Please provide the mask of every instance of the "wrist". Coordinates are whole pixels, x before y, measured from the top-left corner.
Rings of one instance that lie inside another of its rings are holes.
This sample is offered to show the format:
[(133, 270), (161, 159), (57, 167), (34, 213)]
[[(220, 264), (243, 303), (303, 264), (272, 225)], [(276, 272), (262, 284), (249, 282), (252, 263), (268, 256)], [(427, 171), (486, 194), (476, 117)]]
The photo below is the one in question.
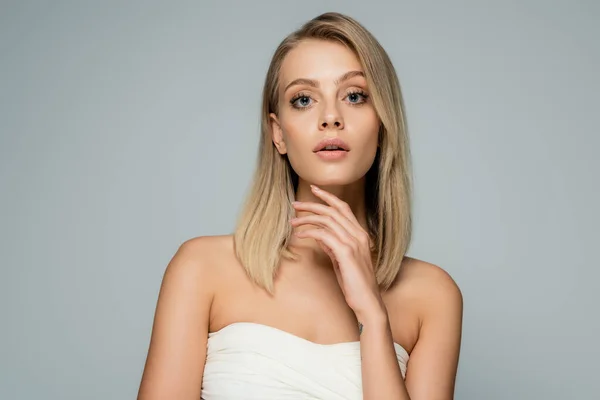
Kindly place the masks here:
[(389, 322), (387, 311), (384, 305), (382, 305), (369, 308), (371, 309), (366, 310), (359, 314), (355, 314), (360, 327), (362, 325), (363, 329), (373, 329), (378, 330), (388, 328)]
[(359, 321), (359, 338), (362, 350), (364, 345), (371, 349), (383, 346), (390, 342), (393, 342), (393, 338), (389, 321), (387, 315), (378, 314), (363, 320), (364, 321)]

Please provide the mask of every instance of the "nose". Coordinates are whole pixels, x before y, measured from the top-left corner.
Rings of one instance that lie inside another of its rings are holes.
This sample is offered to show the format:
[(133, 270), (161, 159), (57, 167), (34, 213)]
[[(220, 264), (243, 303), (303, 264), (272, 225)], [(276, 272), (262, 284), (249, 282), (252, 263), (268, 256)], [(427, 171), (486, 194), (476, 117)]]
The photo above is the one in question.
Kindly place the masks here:
[(343, 129), (344, 125), (343, 120), (338, 110), (334, 107), (331, 107), (325, 110), (321, 118), (319, 126), (321, 130), (330, 129)]

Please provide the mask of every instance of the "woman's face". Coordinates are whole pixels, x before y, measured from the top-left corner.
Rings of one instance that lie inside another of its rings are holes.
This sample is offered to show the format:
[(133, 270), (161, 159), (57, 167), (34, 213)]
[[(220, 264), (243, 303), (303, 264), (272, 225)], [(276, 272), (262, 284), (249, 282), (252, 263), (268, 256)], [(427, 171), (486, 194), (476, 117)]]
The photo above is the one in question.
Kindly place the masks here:
[[(286, 153), (292, 167), (302, 180), (319, 185), (345, 185), (361, 179), (371, 167), (377, 151), (380, 121), (372, 104), (362, 67), (353, 52), (341, 44), (326, 41), (306, 40), (290, 51), (283, 61), (280, 73), (279, 102), (279, 114), (270, 113), (273, 141), (281, 155)], [(322, 139), (341, 139), (345, 144), (346, 150), (319, 150)]]

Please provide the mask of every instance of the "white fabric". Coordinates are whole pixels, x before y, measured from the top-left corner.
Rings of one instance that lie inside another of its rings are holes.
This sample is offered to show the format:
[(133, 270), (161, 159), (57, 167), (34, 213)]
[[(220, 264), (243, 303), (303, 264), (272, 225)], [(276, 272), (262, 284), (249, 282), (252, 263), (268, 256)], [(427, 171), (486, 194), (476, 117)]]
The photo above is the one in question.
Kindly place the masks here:
[[(209, 334), (203, 381), (202, 399), (209, 400), (258, 399), (265, 400), (300, 399), (343, 400), (362, 399), (361, 363), (360, 358), (360, 342), (349, 342), (325, 345), (315, 343), (270, 326), (255, 323), (237, 322)], [(400, 345), (394, 344), (402, 375), (405, 376), (409, 355)]]

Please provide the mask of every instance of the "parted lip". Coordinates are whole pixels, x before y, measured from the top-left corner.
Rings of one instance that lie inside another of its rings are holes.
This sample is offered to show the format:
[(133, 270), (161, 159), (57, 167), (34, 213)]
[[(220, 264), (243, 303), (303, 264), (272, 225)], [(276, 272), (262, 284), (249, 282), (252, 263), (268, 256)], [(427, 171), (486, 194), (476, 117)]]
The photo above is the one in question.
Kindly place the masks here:
[(313, 148), (313, 152), (317, 152), (323, 150), (325, 147), (330, 146), (336, 146), (346, 151), (350, 151), (348, 146), (342, 139), (338, 138), (327, 138), (322, 140)]

